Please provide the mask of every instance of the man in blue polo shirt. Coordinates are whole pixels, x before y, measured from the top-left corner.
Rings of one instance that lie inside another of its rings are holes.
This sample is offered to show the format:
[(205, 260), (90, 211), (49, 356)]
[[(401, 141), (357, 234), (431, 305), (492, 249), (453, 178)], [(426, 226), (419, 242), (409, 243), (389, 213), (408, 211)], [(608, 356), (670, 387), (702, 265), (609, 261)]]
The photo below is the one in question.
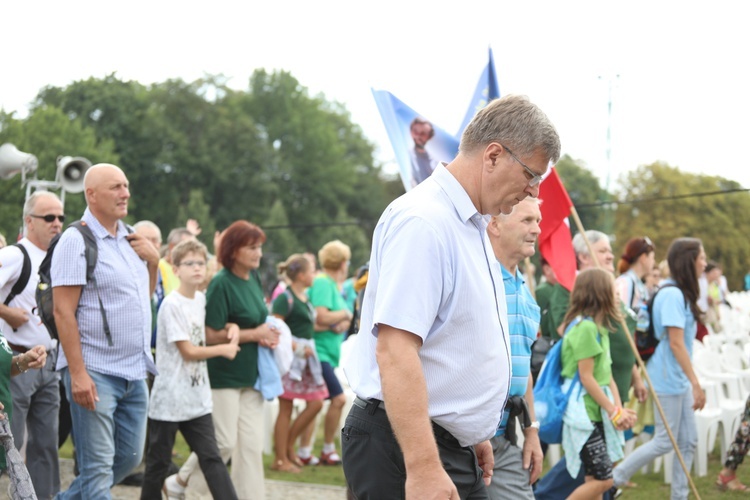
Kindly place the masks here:
[[(495, 436), (491, 441), (495, 460), (494, 471), (489, 489), (490, 497), (494, 499), (516, 498), (534, 500), (534, 495), (531, 486), (542, 471), (543, 454), (538, 436), (538, 424), (535, 420), (533, 408), (533, 386), (530, 371), (531, 346), (536, 339), (540, 320), (540, 310), (530, 292), (518, 267), (524, 259), (534, 254), (536, 241), (540, 233), (541, 214), (538, 199), (529, 197), (515, 206), (511, 214), (493, 217), (486, 229), (497, 261), (502, 271), (508, 315), (508, 327), (512, 364), (512, 374), (509, 398)], [(524, 437), (523, 450), (517, 446), (516, 415), (520, 416)]]
[(76, 452), (80, 473), (67, 490), (58, 494), (57, 499), (109, 499), (111, 486), (120, 482), (141, 462), (145, 442), (148, 402), (147, 373), (156, 373), (150, 347), (151, 331), (151, 296), (155, 287), (159, 255), (156, 247), (141, 234), (132, 233), (121, 220), (128, 215), (129, 183), (123, 171), (114, 165), (100, 164), (88, 170), (84, 179), (85, 195), (88, 207), (81, 217), (96, 238), (98, 255), (92, 282), (86, 283), (85, 246), (82, 233), (71, 227), (63, 233), (53, 253), (51, 271), (56, 322), (62, 348), (57, 365), (61, 373), (70, 405)]

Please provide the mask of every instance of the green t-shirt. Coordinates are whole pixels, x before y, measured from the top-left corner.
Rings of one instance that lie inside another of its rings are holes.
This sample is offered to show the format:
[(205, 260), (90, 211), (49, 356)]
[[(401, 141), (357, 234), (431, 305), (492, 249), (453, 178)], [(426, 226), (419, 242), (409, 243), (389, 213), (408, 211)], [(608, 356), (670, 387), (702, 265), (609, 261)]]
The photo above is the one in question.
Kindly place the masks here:
[[(632, 379), (632, 369), (635, 362), (635, 356), (620, 323), (613, 322), (617, 329), (611, 336), (611, 342), (612, 374), (615, 380), (621, 400), (623, 404), (629, 401), (629, 390)], [(556, 331), (557, 325), (561, 324), (566, 314), (570, 298), (570, 292), (558, 284), (554, 286), (551, 294), (548, 318), (549, 329), (557, 335)], [(621, 302), (620, 306), (628, 327), (632, 333), (635, 328), (636, 321)]]
[[(236, 323), (240, 329), (256, 328), (267, 320), (267, 309), (258, 275), (253, 272), (248, 280), (242, 279), (226, 269), (222, 269), (214, 276), (209, 285), (206, 296), (206, 326), (218, 330), (223, 329), (227, 322)], [(211, 387), (215, 389), (254, 387), (258, 374), (258, 342), (240, 343), (241, 349), (232, 361), (222, 357), (207, 359), (207, 364)]]
[[(630, 344), (625, 336), (626, 334), (620, 322), (612, 322), (618, 329), (610, 335), (610, 341), (612, 357), (612, 374), (615, 380), (621, 400), (623, 404), (629, 401), (629, 391), (632, 379), (632, 370), (635, 363), (635, 355)], [(630, 309), (625, 306), (623, 302), (620, 302), (621, 312), (625, 318), (627, 326), (630, 332), (634, 332), (636, 324), (636, 319)]]
[[(594, 358), (593, 377), (600, 386), (608, 386), (612, 379), (609, 333), (604, 327), (597, 327), (592, 320), (583, 320), (563, 336), (562, 357), (562, 376), (566, 378), (572, 378), (578, 370), (578, 362), (583, 359)], [(584, 400), (587, 413), (591, 421), (598, 422), (602, 421), (601, 411), (599, 406), (590, 395), (586, 394)]]
[[(308, 292), (311, 303), (316, 307), (323, 307), (333, 312), (347, 309), (347, 306), (336, 283), (332, 278), (325, 274), (320, 274), (314, 281)], [(337, 367), (339, 363), (341, 346), (344, 337), (343, 333), (336, 333), (330, 330), (314, 332), (315, 343), (318, 355), (321, 362), (328, 362), (332, 367)]]
[[(10, 389), (10, 382), (13, 353), (1, 331), (0, 334), (0, 401), (4, 405), (4, 410), (8, 416), (9, 420), (12, 420), (12, 411), (13, 407)], [(0, 446), (0, 470), (7, 469), (5, 451)]]
[(540, 309), (541, 318), (540, 319), (540, 329), (542, 336), (549, 338), (558, 338), (556, 331), (550, 329), (550, 325), (551, 321), (549, 320), (550, 312), (550, 303), (551, 297), (554, 287), (546, 282), (535, 289), (535, 299)]
[(558, 283), (551, 288), (553, 288), (550, 294), (549, 308), (549, 312), (547, 316), (547, 328), (551, 335), (558, 335), (557, 330), (558, 326), (562, 323), (566, 315), (570, 299), (570, 292)]
[[(284, 317), (284, 320), (290, 329), (293, 336), (302, 339), (312, 339), (314, 331), (314, 309), (308, 298), (308, 302), (303, 302), (289, 288), (277, 296), (272, 305), (272, 313)], [(290, 295), (293, 299), (291, 311), (289, 313), (289, 299)]]

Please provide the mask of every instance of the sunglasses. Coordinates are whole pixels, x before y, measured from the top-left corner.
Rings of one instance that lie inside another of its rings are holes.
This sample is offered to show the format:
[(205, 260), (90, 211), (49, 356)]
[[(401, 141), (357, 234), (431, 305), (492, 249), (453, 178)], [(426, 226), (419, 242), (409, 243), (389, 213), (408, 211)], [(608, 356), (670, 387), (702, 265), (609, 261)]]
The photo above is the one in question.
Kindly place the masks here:
[(43, 219), (45, 222), (50, 223), (54, 222), (57, 218), (62, 224), (65, 220), (65, 215), (53, 215), (55, 214), (40, 215), (30, 214), (30, 216), (34, 218)]

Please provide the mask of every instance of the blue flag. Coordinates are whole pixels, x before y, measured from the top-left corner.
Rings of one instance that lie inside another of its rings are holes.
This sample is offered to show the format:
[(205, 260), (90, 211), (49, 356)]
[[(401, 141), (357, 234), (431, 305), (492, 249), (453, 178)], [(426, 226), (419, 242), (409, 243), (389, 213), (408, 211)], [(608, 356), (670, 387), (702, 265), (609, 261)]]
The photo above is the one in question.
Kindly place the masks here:
[(373, 94), (394, 151), (404, 186), (407, 191), (418, 184), (431, 174), (437, 164), (442, 161), (449, 162), (453, 160), (457, 154), (459, 141), (450, 133), (434, 125), (389, 92), (372, 89)]
[(489, 63), (481, 75), (461, 128), (455, 136), (438, 127), (408, 106), (388, 91), (371, 89), (393, 148), (403, 184), (407, 192), (428, 177), (439, 163), (452, 161), (457, 155), (461, 134), (478, 110), (482, 109), (490, 100), (499, 97), (499, 89), (491, 49), (489, 55)]
[(456, 136), (459, 140), (464, 130), (477, 112), (483, 108), (492, 100), (500, 97), (499, 87), (493, 57), (492, 50), (490, 47), (489, 52), (489, 60), (488, 64), (481, 75), (461, 126), (458, 131)]

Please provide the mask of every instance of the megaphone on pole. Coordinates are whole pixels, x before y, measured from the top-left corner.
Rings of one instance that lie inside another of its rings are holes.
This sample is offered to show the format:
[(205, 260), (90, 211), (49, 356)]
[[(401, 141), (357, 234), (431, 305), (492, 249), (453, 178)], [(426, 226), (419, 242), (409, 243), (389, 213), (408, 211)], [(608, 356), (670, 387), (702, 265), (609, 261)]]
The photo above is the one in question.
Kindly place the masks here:
[(79, 193), (83, 191), (83, 182), (86, 171), (92, 166), (90, 161), (86, 158), (80, 157), (60, 156), (57, 160), (57, 167), (56, 180), (64, 191), (72, 193)]
[(37, 170), (38, 162), (36, 157), (32, 154), (23, 152), (18, 150), (15, 145), (7, 143), (0, 146), (0, 178), (5, 179), (9, 179), (19, 173), (29, 174), (33, 173)]

